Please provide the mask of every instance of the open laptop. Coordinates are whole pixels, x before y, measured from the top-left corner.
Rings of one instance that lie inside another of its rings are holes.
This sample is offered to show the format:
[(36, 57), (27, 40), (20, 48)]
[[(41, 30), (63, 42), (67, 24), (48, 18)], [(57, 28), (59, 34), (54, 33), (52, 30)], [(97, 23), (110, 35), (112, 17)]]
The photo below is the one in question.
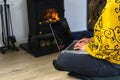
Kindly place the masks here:
[[(77, 40), (74, 40), (70, 29), (67, 21), (66, 18), (64, 18), (54, 23), (50, 24), (50, 27), (56, 42), (58, 49), (60, 53), (79, 53), (82, 51), (75, 50), (73, 49), (74, 45), (75, 44)], [(83, 50), (82, 52), (84, 52)]]

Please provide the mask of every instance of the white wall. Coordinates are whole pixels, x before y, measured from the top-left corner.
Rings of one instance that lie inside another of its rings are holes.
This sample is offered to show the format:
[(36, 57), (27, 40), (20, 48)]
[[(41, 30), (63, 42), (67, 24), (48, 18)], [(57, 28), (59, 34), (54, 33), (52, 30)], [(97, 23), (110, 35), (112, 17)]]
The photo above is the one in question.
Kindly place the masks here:
[[(20, 43), (27, 42), (28, 38), (28, 28), (29, 30), (27, 16), (27, 11), (26, 0), (7, 0), (8, 2), (11, 6), (11, 12), (12, 20), (13, 30), (16, 37), (18, 43)], [(70, 28), (72, 32), (77, 31), (85, 30), (86, 28), (86, 0), (64, 0), (65, 2), (65, 17), (66, 17), (68, 22), (70, 26)], [(0, 27), (0, 44), (2, 43), (1, 38), (1, 24)], [(2, 1), (4, 0), (0, 0), (0, 4), (2, 4)]]
[(87, 29), (86, 26), (86, 21), (87, 17), (86, 16), (86, 6), (87, 0), (64, 0), (65, 2), (65, 17), (66, 17), (72, 32), (77, 31), (86, 30)]

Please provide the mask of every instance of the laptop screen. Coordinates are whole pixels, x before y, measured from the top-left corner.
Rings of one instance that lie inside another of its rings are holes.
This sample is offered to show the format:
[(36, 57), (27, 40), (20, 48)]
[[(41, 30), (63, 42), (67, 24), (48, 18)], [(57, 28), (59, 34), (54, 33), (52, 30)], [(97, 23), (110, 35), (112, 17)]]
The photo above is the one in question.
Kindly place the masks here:
[(51, 29), (55, 38), (59, 48), (61, 50), (65, 49), (67, 46), (73, 42), (73, 37), (68, 24), (66, 18), (64, 18), (54, 23), (50, 24)]

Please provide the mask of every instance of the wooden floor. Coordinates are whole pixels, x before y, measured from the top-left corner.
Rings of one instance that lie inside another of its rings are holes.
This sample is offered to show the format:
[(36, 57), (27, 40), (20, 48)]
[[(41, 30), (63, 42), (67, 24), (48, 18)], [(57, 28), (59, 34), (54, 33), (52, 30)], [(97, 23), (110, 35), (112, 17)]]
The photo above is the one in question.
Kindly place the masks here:
[(74, 78), (67, 75), (69, 73), (60, 71), (55, 70), (52, 64), (52, 60), (56, 58), (56, 57), (60, 54), (56, 53), (51, 54), (36, 58), (34, 57), (30, 54), (22, 49), (21, 48), (18, 52), (14, 51), (7, 51), (6, 54), (4, 54), (0, 53), (0, 80), (80, 80), (75, 78)]

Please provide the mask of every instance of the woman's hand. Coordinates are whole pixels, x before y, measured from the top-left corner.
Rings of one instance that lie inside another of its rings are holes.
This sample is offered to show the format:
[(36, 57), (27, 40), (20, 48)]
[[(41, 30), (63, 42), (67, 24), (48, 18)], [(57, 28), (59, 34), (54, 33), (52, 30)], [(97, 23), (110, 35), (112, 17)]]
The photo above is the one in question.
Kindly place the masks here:
[(88, 42), (92, 42), (94, 40), (91, 38), (84, 38), (79, 40), (76, 42), (81, 42), (79, 43), (83, 42), (88, 43)]
[(80, 50), (84, 51), (85, 49), (86, 44), (93, 41), (92, 38), (84, 38), (79, 40), (78, 40), (74, 46), (75, 51), (76, 50)]
[(83, 42), (76, 42), (75, 46), (74, 44), (74, 49), (77, 50), (79, 50), (84, 51), (85, 49), (85, 47), (87, 43)]

